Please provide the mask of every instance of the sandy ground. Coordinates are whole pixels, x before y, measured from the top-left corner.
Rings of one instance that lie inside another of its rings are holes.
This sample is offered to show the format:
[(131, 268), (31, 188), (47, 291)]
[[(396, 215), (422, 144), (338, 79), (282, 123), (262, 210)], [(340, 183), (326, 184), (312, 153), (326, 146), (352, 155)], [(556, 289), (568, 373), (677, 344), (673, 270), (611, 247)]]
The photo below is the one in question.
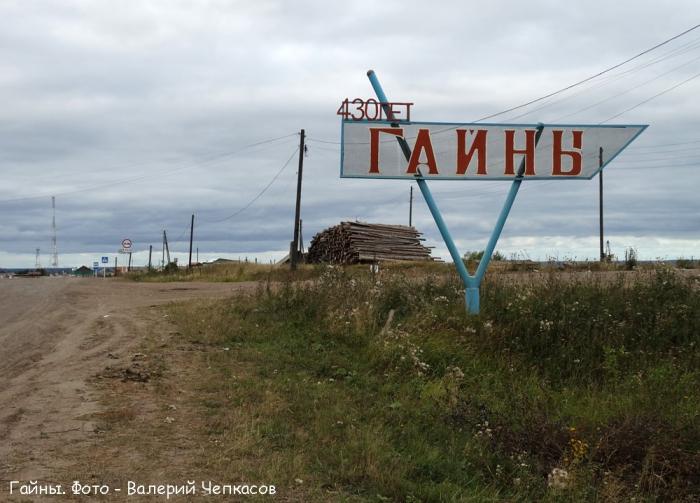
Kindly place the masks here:
[(71, 461), (61, 458), (68, 444), (87, 444), (95, 433), (94, 417), (101, 409), (98, 392), (89, 383), (111, 363), (131, 356), (146, 334), (166, 324), (159, 309), (149, 309), (169, 302), (230, 296), (237, 291), (254, 288), (254, 283), (137, 283), (118, 279), (36, 278), (0, 279), (0, 483), (6, 485), (9, 480), (51, 480), (52, 474)]

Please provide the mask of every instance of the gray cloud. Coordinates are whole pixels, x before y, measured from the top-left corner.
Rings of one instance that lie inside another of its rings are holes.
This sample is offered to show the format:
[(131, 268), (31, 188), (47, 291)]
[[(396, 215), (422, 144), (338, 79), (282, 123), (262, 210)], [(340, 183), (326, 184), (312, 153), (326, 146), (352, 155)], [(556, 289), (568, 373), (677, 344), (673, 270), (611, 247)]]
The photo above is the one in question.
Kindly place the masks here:
[[(689, 27), (696, 10), (695, 2), (679, 1), (660, 5), (635, 2), (588, 2), (585, 6), (559, 2), (345, 2), (143, 2), (137, 7), (115, 9), (113, 3), (77, 1), (45, 2), (9, 1), (0, 5), (0, 95), (4, 104), (0, 112), (0, 267), (31, 265), (34, 247), (50, 250), (50, 196), (56, 194), (59, 249), (76, 266), (90, 254), (112, 253), (126, 235), (141, 246), (158, 245), (164, 227), (175, 242), (184, 234), (192, 211), (197, 215), (196, 238), (202, 252), (218, 254), (285, 252), (291, 239), (296, 157), (263, 196), (237, 217), (216, 223), (244, 206), (270, 181), (297, 147), (297, 136), (242, 150), (245, 145), (307, 129), (310, 156), (305, 160), (303, 212), (305, 238), (344, 219), (407, 223), (409, 182), (338, 179), (339, 145), (339, 121), (334, 112), (343, 98), (372, 96), (364, 71), (375, 67), (391, 98), (415, 101), (416, 119), (465, 122), (522, 103), (591, 75)], [(619, 117), (615, 122), (652, 124), (644, 136), (606, 170), (606, 228), (613, 243), (638, 245), (641, 256), (700, 255), (700, 205), (697, 201), (699, 144), (661, 148), (644, 146), (699, 140), (696, 130), (698, 79)], [(554, 121), (600, 122), (700, 72), (700, 31), (696, 31), (589, 85), (497, 118), (519, 122)], [(525, 182), (499, 246), (514, 251), (526, 245), (531, 256), (597, 253), (597, 181), (564, 183)], [(508, 187), (505, 183), (432, 183), (432, 187), (454, 235), (472, 250), (484, 245)], [(415, 222), (442, 254), (444, 249), (429, 213), (416, 192)]]

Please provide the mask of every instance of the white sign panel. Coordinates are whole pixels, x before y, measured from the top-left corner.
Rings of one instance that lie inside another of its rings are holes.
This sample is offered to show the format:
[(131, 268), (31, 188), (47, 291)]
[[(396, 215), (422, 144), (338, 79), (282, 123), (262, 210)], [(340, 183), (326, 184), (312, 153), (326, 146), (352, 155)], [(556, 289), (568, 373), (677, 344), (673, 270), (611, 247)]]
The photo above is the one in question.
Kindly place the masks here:
[[(373, 121), (358, 121), (344, 120), (342, 128), (341, 177), (352, 178), (413, 178), (417, 175), (432, 179), (469, 180), (513, 180), (524, 159), (524, 177), (530, 179), (591, 179), (601, 168), (600, 156), (602, 147), (602, 167), (606, 165), (637, 137), (648, 126), (644, 125), (545, 125), (537, 141), (537, 124), (457, 124), (426, 122), (396, 123)], [(404, 138), (412, 155), (407, 161), (398, 138)]]

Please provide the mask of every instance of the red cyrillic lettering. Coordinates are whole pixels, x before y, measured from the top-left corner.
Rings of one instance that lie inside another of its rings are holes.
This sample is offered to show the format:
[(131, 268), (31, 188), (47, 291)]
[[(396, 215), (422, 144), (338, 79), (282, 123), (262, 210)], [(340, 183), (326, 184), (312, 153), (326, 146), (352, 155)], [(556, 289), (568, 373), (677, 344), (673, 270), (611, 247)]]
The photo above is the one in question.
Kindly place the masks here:
[(514, 168), (514, 154), (525, 154), (525, 175), (535, 175), (535, 144), (536, 130), (525, 130), (526, 140), (526, 146), (524, 150), (515, 149), (514, 138), (515, 134), (515, 130), (505, 130), (505, 175), (515, 175)]
[[(407, 174), (416, 174), (419, 165), (424, 164), (428, 166), (429, 174), (438, 174), (438, 169), (430, 137), (430, 133), (429, 129), (419, 129), (416, 140), (408, 165)], [(426, 161), (421, 163), (420, 159), (423, 152), (425, 152)]]
[(456, 173), (460, 175), (465, 174), (471, 162), (472, 156), (476, 152), (478, 161), (477, 170), (477, 175), (487, 175), (486, 165), (487, 145), (487, 130), (478, 130), (475, 136), (473, 128), (469, 130), (469, 135), (474, 135), (469, 151), (465, 153), (466, 147), (466, 135), (467, 131), (458, 129), (457, 134), (458, 143), (457, 150), (457, 168)]
[[(579, 151), (570, 151), (563, 150), (562, 143), (563, 130), (553, 130), (553, 145), (552, 176), (576, 176), (580, 174), (582, 169), (582, 154), (580, 150), (582, 148), (582, 139), (583, 131), (572, 131), (572, 148), (579, 150)], [(570, 171), (562, 172), (562, 156), (570, 156), (572, 162)]]
[(403, 128), (394, 128), (390, 127), (388, 128), (369, 128), (370, 132), (370, 164), (369, 173), (379, 173), (379, 139), (380, 133), (390, 134), (401, 137), (405, 134)]

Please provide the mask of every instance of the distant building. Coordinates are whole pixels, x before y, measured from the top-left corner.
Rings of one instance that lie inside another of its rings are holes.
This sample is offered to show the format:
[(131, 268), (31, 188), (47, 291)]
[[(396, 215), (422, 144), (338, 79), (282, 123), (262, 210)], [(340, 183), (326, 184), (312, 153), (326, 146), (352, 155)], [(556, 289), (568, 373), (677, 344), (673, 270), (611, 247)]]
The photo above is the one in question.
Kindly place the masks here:
[(90, 268), (86, 266), (82, 266), (72, 272), (74, 276), (83, 277), (93, 276), (94, 274), (93, 270)]
[(216, 258), (218, 259), (211, 261), (213, 262), (209, 262), (209, 264), (227, 264), (240, 262), (240, 260), (234, 260), (223, 258)]

